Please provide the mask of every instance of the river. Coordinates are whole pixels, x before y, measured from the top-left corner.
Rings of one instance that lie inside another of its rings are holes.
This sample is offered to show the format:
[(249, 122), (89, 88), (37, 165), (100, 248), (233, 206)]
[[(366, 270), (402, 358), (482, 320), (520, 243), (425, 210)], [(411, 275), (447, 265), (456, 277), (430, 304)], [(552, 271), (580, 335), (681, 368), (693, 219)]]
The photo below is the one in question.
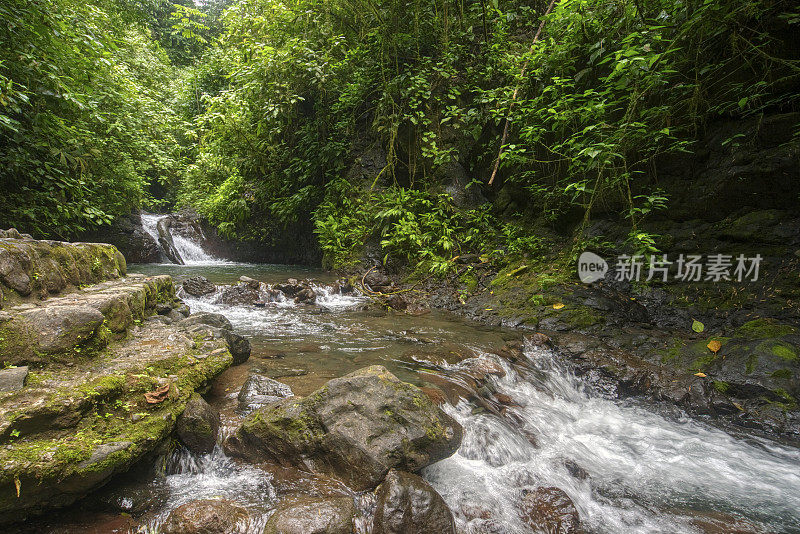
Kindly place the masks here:
[[(480, 326), (437, 312), (417, 317), (365, 308), (363, 298), (330, 292), (331, 274), (305, 267), (243, 264), (222, 261), (185, 249), (187, 265), (155, 264), (129, 266), (131, 272), (172, 275), (177, 281), (200, 274), (217, 284), (232, 284), (243, 274), (270, 285), (291, 278), (314, 279), (320, 296), (315, 306), (297, 305), (287, 300), (262, 307), (224, 305), (216, 293), (200, 299), (183, 295), (193, 312), (206, 311), (226, 314), (237, 332), (250, 338), (253, 350), (249, 362), (225, 371), (209, 394), (209, 401), (221, 411), (225, 432), (230, 432), (243, 418), (235, 396), (249, 373), (263, 373), (291, 386), (296, 395), (305, 395), (335, 377), (372, 364), (384, 365), (406, 382), (429, 386), (431, 374), (457, 375), (463, 357), (490, 359), (504, 370), (506, 376), (491, 376), (489, 388), (514, 400), (502, 416), (464, 399), (443, 407), (464, 426), (464, 439), (456, 455), (425, 468), (422, 474), (450, 505), (461, 533), (532, 533), (521, 520), (516, 506), (522, 489), (556, 485), (572, 497), (587, 533), (800, 532), (800, 450), (755, 437), (733, 436), (674, 408), (635, 400), (620, 401), (599, 396), (566, 371), (552, 349), (526, 344), (522, 361), (513, 365), (495, 354), (507, 341), (521, 338), (521, 332)], [(184, 450), (167, 458), (159, 474), (146, 476), (143, 483), (114, 488), (122, 510), (127, 504), (148, 533), (156, 531), (172, 508), (202, 497), (226, 496), (249, 508), (254, 518), (248, 531), (259, 534), (278, 499), (291, 492), (307, 491), (319, 482), (312, 477), (267, 466), (250, 466), (231, 461), (219, 447), (211, 454), (197, 458)], [(369, 496), (354, 495), (365, 512), (371, 505)], [(369, 520), (361, 519), (358, 532), (369, 533)], [(147, 505), (138, 510), (143, 491)], [(66, 528), (56, 532), (80, 532)]]

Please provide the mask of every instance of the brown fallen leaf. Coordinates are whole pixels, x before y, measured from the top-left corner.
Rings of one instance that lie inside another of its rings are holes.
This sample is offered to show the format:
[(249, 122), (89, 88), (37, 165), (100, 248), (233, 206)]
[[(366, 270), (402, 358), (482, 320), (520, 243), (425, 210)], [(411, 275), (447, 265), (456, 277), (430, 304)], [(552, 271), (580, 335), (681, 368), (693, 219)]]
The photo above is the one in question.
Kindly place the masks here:
[(21, 482), (18, 476), (14, 476), (14, 483), (15, 485), (17, 498), (21, 497), (20, 496), (21, 486)]
[(715, 354), (721, 349), (721, 345), (720, 341), (716, 340), (712, 340), (708, 343), (707, 348), (710, 350)]
[(167, 398), (170, 388), (170, 383), (167, 383), (150, 392), (146, 392), (144, 395), (148, 404), (155, 404), (163, 402)]

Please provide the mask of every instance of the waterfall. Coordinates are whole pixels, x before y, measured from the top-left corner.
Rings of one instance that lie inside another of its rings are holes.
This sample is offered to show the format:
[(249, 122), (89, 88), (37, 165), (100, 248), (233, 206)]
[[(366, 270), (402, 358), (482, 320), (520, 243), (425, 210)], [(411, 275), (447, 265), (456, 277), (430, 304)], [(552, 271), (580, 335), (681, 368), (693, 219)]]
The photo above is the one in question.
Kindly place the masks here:
[(217, 258), (205, 251), (200, 244), (185, 236), (173, 234), (168, 224), (160, 230), (159, 223), (169, 215), (152, 214), (141, 212), (142, 228), (156, 241), (163, 253), (175, 263), (180, 263), (190, 265), (200, 265), (227, 264), (231, 262)]

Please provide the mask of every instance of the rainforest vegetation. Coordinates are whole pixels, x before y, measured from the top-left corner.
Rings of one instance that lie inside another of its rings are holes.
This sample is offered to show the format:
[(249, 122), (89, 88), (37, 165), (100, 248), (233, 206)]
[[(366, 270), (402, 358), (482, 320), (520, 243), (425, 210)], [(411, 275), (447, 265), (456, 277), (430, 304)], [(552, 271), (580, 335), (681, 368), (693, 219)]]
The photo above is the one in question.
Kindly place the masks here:
[[(357, 260), (366, 241), (378, 239), (382, 255), (434, 272), (447, 272), (456, 256), (474, 252), (496, 258), (533, 252), (543, 245), (531, 225), (570, 225), (576, 237), (598, 209), (612, 213), (630, 227), (630, 247), (648, 250), (656, 246), (640, 225), (643, 219), (671, 204), (658, 179), (659, 163), (674, 154), (692, 153), (709, 123), (798, 110), (800, 67), (796, 36), (800, 29), (800, 8), (786, 0), (209, 0), (203, 2), (150, 0), (0, 0), (0, 227), (14, 226), (42, 237), (68, 238), (141, 207), (153, 210), (193, 207), (229, 238), (261, 239), (294, 223), (314, 229), (328, 266), (343, 267)], [(502, 189), (515, 195), (514, 209), (499, 210), (490, 202)]]

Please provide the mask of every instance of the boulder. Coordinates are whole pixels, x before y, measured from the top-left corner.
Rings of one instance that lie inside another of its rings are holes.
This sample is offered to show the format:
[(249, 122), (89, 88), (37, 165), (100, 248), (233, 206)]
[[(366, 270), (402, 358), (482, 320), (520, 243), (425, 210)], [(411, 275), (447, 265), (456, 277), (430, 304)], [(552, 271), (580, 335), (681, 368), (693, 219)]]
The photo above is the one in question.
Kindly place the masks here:
[(279, 284), (274, 284), (273, 289), (277, 290), (283, 293), (286, 297), (290, 298), (295, 296), (299, 292), (306, 287), (300, 284), (296, 279), (290, 278), (285, 283)]
[(216, 291), (216, 286), (203, 276), (196, 276), (184, 280), (182, 285), (185, 292), (190, 295), (197, 297), (212, 293)]
[(231, 331), (233, 328), (229, 320), (222, 314), (207, 312), (195, 314), (181, 320), (178, 324), (183, 327), (191, 326), (200, 324)]
[(287, 385), (262, 375), (253, 374), (248, 377), (241, 389), (238, 395), (239, 405), (240, 409), (248, 409), (278, 402), (285, 398), (291, 397), (294, 395), (290, 387)]
[(358, 490), (372, 489), (383, 480), (390, 469), (394, 467), (413, 472), (453, 454), (461, 443), (462, 427), (438, 407), (417, 387), (399, 380), (382, 366), (371, 366), (330, 381), (325, 386), (303, 399), (290, 398), (258, 410), (249, 416), (242, 425), (226, 442), (226, 448), (232, 455), (257, 461), (262, 460), (299, 467), (338, 478), (352, 488)]
[(354, 521), (355, 509), (352, 498), (344, 496), (342, 497), (320, 498), (308, 498), (290, 502), (281, 506), (275, 511), (266, 524), (263, 534), (352, 534), (354, 530)]
[(233, 357), (233, 364), (238, 365), (243, 363), (248, 360), (251, 354), (251, 345), (248, 339), (227, 329), (222, 329), (222, 334), (225, 339), (227, 346)]
[(426, 482), (420, 476), (392, 469), (377, 490), (377, 504), (373, 524), (373, 534), (455, 534), (455, 522), (451, 511), (440, 495)]
[(0, 370), (0, 392), (11, 392), (20, 390), (24, 387), (27, 379), (29, 370), (27, 366), (23, 366), (19, 367), (14, 367)]
[(254, 279), (247, 276), (240, 276), (239, 281), (245, 284), (252, 289), (259, 290), (260, 288), (260, 282)]
[(314, 290), (310, 288), (304, 288), (297, 293), (295, 297), (295, 303), (310, 304), (315, 304), (317, 296)]
[(213, 408), (199, 395), (195, 394), (189, 401), (177, 421), (176, 430), (177, 436), (186, 447), (193, 452), (200, 454), (208, 453), (212, 451), (216, 443), (220, 425), (220, 414)]
[(573, 502), (563, 490), (555, 487), (541, 487), (534, 490), (523, 490), (520, 505), (520, 510), (522, 517), (527, 524), (536, 531), (540, 531), (559, 534), (578, 534), (582, 532), (578, 512)]
[(246, 509), (227, 499), (205, 499), (192, 501), (177, 508), (172, 511), (160, 529), (161, 534), (237, 534), (245, 530), (249, 518), (249, 514)]
[(258, 288), (254, 288), (245, 283), (239, 283), (239, 284), (223, 287), (220, 299), (224, 304), (231, 305), (251, 305), (260, 300), (260, 296)]

